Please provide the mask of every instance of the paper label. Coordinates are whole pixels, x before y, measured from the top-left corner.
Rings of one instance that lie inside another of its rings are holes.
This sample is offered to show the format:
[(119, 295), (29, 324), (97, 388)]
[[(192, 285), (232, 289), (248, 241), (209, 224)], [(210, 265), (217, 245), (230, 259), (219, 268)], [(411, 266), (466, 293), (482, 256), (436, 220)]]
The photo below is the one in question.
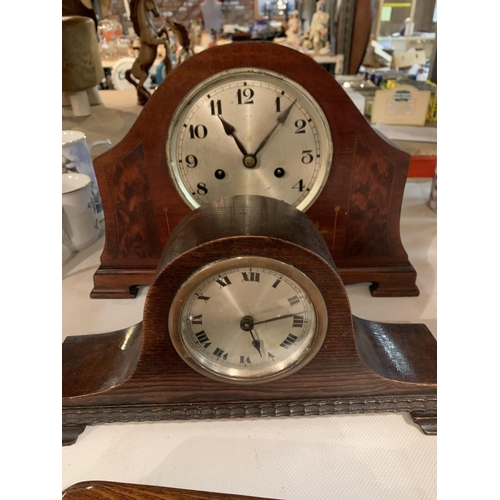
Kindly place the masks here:
[(408, 90), (395, 91), (393, 98), (387, 101), (385, 113), (388, 115), (402, 115), (404, 116), (413, 115), (415, 111), (416, 100), (411, 98), (411, 94)]
[(382, 9), (380, 21), (389, 21), (391, 20), (392, 8), (393, 7), (383, 6)]

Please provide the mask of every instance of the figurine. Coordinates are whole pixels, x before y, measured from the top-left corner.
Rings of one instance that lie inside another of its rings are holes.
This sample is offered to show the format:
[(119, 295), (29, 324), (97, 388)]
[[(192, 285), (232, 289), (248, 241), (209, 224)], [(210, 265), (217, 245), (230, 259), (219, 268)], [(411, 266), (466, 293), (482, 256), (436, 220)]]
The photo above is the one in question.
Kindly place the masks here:
[(195, 19), (191, 21), (189, 38), (190, 40), (190, 49), (193, 54), (195, 51), (195, 47), (201, 43), (201, 39), (202, 23), (200, 19)]
[(187, 30), (185, 26), (180, 23), (168, 19), (167, 24), (174, 34), (177, 42), (177, 48), (176, 52), (177, 60), (177, 65), (181, 64), (193, 54), (190, 43), (189, 35)]
[(166, 55), (164, 61), (167, 73), (171, 71), (171, 64), (168, 45), (168, 32), (166, 28), (162, 28), (157, 32), (152, 21), (152, 16), (159, 18), (160, 14), (155, 0), (130, 0), (130, 16), (135, 32), (139, 35), (141, 42), (139, 53), (131, 69), (125, 72), (125, 78), (137, 89), (138, 103), (143, 106), (149, 99), (151, 95), (149, 91), (143, 86), (149, 74), (149, 71), (156, 58), (158, 47), (160, 45), (164, 45), (166, 49)]
[(302, 29), (302, 26), (298, 11), (294, 10), (291, 14), (287, 24), (286, 35), (286, 45), (293, 48), (298, 49), (300, 45), (300, 37)]
[(326, 37), (328, 33), (329, 14), (323, 11), (323, 7), (325, 3), (325, 0), (319, 0), (316, 4), (316, 12), (313, 14), (307, 38), (307, 48), (312, 48), (315, 53), (319, 53), (321, 49), (325, 47), (327, 42)]

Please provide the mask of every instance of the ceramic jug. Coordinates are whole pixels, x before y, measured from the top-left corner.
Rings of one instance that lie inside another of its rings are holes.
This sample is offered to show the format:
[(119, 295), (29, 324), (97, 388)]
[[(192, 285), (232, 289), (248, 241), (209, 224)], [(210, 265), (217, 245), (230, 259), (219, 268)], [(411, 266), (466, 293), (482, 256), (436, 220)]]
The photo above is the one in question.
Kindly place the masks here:
[(72, 252), (80, 251), (96, 242), (99, 237), (99, 224), (91, 190), (91, 181), (90, 177), (84, 174), (74, 173), (66, 173), (62, 175), (62, 215), (63, 245), (67, 246)]
[(99, 221), (102, 221), (104, 217), (99, 189), (91, 157), (91, 152), (92, 148), (100, 144), (113, 145), (109, 139), (92, 142), (89, 146), (84, 132), (72, 130), (64, 130), (62, 133), (62, 145), (63, 167), (68, 170), (86, 175), (91, 178), (91, 190)]

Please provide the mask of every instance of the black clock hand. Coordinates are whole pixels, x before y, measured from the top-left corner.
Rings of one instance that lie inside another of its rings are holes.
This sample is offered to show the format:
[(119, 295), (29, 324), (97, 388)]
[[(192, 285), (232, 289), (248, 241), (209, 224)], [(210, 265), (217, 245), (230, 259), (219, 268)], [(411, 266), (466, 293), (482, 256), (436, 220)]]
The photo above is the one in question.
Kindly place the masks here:
[(247, 156), (248, 154), (244, 146), (238, 138), (235, 133), (235, 129), (232, 125), (227, 122), (219, 115), (217, 115), (218, 117), (221, 121), (225, 132), (228, 136), (232, 136), (236, 143), (239, 149), (243, 154), (243, 155)]
[(304, 313), (304, 311), (296, 313), (295, 313), (279, 316), (274, 317), (269, 319), (256, 322), (252, 323), (255, 325), (261, 324), (278, 320), (288, 318), (290, 317), (299, 315)]
[(248, 331), (251, 335), (252, 339), (252, 346), (256, 348), (262, 358), (261, 347), (261, 343), (260, 339), (256, 339), (252, 330), (254, 328), (254, 324), (253, 317), (249, 316), (244, 316), (240, 322), (240, 328), (244, 331)]
[(253, 333), (252, 330), (249, 330), (253, 340), (252, 342), (252, 346), (256, 348), (262, 358), (262, 354), (260, 348), (261, 343), (260, 340), (256, 339), (255, 338)]
[(260, 144), (253, 155), (255, 157), (263, 148), (276, 129), (280, 124), (284, 124), (292, 108), (296, 101), (294, 101), (290, 106), (279, 115), (276, 125), (273, 128)]

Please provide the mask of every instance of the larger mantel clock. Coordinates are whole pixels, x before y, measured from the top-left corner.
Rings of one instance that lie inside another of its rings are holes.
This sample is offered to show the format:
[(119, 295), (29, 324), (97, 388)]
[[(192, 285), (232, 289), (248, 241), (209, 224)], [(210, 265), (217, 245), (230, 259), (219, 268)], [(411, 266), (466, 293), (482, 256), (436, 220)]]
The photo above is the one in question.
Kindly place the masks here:
[(416, 275), (401, 242), (399, 228), (402, 199), (410, 158), (408, 154), (389, 144), (374, 131), (336, 80), (311, 58), (289, 48), (266, 42), (247, 42), (211, 48), (189, 59), (172, 72), (156, 91), (125, 138), (116, 147), (94, 160), (106, 219), (106, 238), (100, 266), (94, 277), (93, 298), (134, 298), (138, 286), (150, 284), (164, 246), (180, 220), (193, 209), (223, 197), (239, 195), (262, 195), (282, 200), (306, 213), (320, 231), (345, 284), (370, 282), (372, 294), (378, 296), (417, 296)]
[(87, 425), (103, 423), (171, 419), (188, 419), (406, 411), (427, 434), (436, 433), (436, 341), (425, 325), (376, 323), (352, 316), (346, 291), (322, 235), (306, 215), (292, 205), (268, 197), (243, 195), (208, 202), (186, 216), (175, 229), (164, 250), (146, 299), (143, 321), (123, 330), (97, 335), (69, 336), (63, 344), (63, 443), (72, 444)]

